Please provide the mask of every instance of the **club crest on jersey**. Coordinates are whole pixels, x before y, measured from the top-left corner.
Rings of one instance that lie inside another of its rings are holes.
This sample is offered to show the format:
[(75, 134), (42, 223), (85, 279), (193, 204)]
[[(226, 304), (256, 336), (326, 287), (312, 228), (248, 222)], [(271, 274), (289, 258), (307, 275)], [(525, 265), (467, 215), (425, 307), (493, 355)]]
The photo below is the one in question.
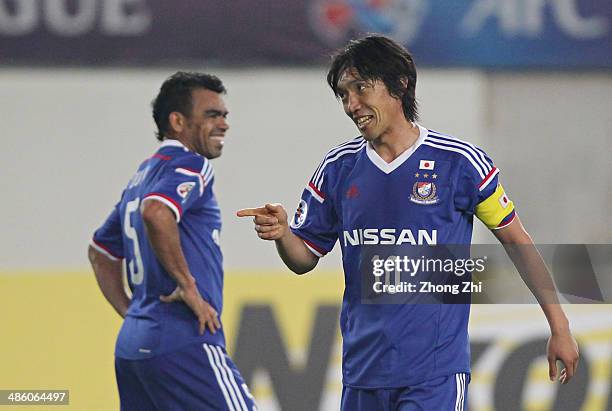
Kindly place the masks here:
[(196, 183), (192, 182), (185, 182), (180, 184), (177, 188), (177, 192), (179, 196), (183, 199), (187, 199), (186, 198), (194, 187), (195, 187)]
[(419, 204), (424, 204), (429, 205), (437, 203), (439, 199), (436, 194), (437, 190), (436, 186), (434, 182), (416, 182), (413, 186), (412, 193), (410, 199), (413, 202)]
[(306, 219), (308, 208), (307, 203), (303, 200), (301, 200), (298, 206), (293, 219), (291, 222), (291, 227), (296, 229), (302, 226)]

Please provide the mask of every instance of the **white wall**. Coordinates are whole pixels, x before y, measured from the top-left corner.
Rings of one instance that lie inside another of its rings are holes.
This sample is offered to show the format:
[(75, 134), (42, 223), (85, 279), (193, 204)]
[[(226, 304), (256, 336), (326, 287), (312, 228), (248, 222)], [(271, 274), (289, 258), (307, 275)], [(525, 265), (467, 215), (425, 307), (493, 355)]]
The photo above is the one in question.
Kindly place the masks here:
[[(0, 269), (21, 268), (84, 267), (86, 245), (94, 229), (102, 222), (137, 165), (156, 149), (149, 104), (165, 77), (174, 70), (153, 71), (129, 70), (0, 70), (0, 118), (4, 130), (0, 183), (2, 190), (0, 256)], [(612, 125), (612, 80), (609, 75), (537, 74), (513, 75), (489, 75), (473, 71), (421, 71), (417, 91), (421, 104), (422, 124), (472, 141), (483, 147), (502, 169), (504, 185), (517, 204), (523, 219), (536, 240), (543, 242), (612, 242), (611, 218), (612, 190), (612, 164), (610, 160)], [(223, 242), (227, 268), (280, 267), (272, 245), (257, 240), (250, 221), (240, 221), (233, 216), (236, 209), (272, 201), (280, 202), (293, 211), (303, 187), (327, 149), (358, 134), (324, 83), (324, 69), (292, 70), (271, 69), (267, 70), (212, 70), (227, 83), (230, 129), (223, 157), (215, 161), (217, 194), (224, 214)], [(491, 235), (479, 228), (476, 241), (493, 242)], [(321, 264), (338, 268), (337, 252)]]
[(603, 73), (597, 74), (572, 73), (556, 74), (544, 73), (532, 74), (501, 74), (488, 76), (487, 82), (490, 98), (485, 128), (495, 143), (490, 149), (502, 169), (506, 187), (518, 204), (521, 216), (538, 243), (612, 243), (612, 75)]

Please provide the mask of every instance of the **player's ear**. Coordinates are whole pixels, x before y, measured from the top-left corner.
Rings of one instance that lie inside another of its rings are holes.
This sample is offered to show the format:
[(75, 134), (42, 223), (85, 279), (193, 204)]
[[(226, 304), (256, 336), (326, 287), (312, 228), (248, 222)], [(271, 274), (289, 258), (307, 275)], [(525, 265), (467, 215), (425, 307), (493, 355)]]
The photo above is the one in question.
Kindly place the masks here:
[(184, 128), (186, 124), (186, 119), (185, 117), (182, 113), (174, 111), (176, 112), (171, 112), (169, 115), (169, 123), (171, 130), (175, 133), (181, 133)]

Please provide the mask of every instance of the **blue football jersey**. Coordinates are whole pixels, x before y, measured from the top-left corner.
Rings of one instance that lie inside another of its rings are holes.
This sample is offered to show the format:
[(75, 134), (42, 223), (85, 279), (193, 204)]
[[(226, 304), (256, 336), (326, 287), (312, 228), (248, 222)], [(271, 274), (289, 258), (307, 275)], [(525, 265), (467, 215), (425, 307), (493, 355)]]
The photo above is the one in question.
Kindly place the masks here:
[(193, 342), (208, 343), (224, 347), (225, 341), (222, 328), (213, 336), (207, 329), (203, 335), (199, 335), (197, 318), (185, 303), (164, 303), (159, 300), (160, 295), (168, 295), (178, 286), (158, 260), (147, 237), (140, 210), (144, 201), (159, 201), (167, 205), (176, 216), (182, 249), (201, 296), (213, 306), (221, 316), (222, 309), (223, 269), (219, 239), (221, 228), (220, 210), (213, 191), (214, 172), (208, 159), (187, 149), (178, 140), (164, 140), (155, 154), (141, 164), (123, 192), (122, 196), (105, 222), (94, 234), (92, 245), (111, 258), (125, 259), (128, 282), (133, 295), (128, 311), (117, 340), (115, 356), (127, 359), (147, 358), (178, 349)]
[(360, 388), (393, 388), (409, 386), (435, 377), (470, 372), (470, 360), (468, 334), (469, 304), (363, 304), (360, 283), (360, 261), (368, 246), (387, 247), (445, 244), (469, 244), (471, 240), (474, 214), (493, 230), (508, 224), (514, 219), (514, 207), (498, 181), (498, 170), (483, 151), (471, 144), (419, 126), (420, 134), (415, 144), (390, 163), (385, 162), (362, 137), (355, 138), (329, 151), (316, 170), (304, 191), (290, 228), (316, 256), (321, 257), (330, 251), (338, 239), (342, 250), (345, 287), (340, 322), (343, 339), (343, 381), (345, 385)]

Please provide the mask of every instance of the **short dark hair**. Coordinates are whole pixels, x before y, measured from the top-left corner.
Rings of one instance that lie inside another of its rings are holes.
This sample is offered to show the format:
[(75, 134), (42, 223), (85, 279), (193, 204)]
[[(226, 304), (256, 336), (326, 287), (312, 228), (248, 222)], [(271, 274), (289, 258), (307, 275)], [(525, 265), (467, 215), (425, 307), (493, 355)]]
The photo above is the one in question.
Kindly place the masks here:
[(336, 96), (339, 97), (338, 82), (345, 71), (354, 68), (363, 80), (381, 80), (386, 86), (390, 94), (394, 97), (401, 99), (405, 117), (412, 122), (418, 120), (418, 107), (416, 99), (416, 88), (417, 76), (416, 67), (411, 54), (402, 46), (389, 38), (378, 35), (371, 35), (360, 39), (352, 40), (342, 49), (336, 52), (332, 57), (332, 63), (327, 75), (327, 81)]
[(169, 115), (173, 112), (179, 112), (188, 117), (191, 115), (192, 107), (192, 92), (196, 89), (207, 89), (220, 94), (225, 94), (226, 90), (220, 79), (213, 75), (194, 72), (185, 72), (179, 71), (166, 79), (162, 85), (158, 94), (151, 104), (152, 105), (153, 117), (158, 130), (156, 136), (158, 140), (163, 141), (165, 135), (169, 130)]

